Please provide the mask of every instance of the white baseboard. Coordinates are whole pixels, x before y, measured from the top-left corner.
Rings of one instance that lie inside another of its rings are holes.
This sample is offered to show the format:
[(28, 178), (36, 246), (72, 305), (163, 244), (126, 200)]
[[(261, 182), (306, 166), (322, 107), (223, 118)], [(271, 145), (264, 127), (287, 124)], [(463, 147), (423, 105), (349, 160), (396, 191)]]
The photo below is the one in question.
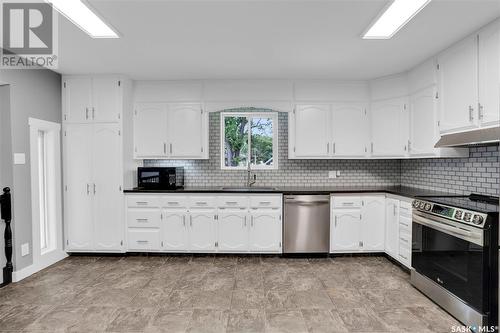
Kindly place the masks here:
[(55, 251), (50, 254), (50, 258), (43, 258), (45, 259), (43, 263), (35, 263), (20, 270), (13, 272), (12, 278), (13, 282), (18, 282), (43, 269), (54, 264), (55, 263), (66, 258), (68, 254), (62, 251)]

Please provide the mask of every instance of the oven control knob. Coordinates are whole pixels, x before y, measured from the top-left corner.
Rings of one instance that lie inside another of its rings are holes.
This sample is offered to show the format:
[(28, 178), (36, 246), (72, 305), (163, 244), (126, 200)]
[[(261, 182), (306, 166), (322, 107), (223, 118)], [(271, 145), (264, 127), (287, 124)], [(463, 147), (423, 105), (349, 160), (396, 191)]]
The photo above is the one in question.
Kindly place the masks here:
[(430, 211), (431, 207), (431, 204), (427, 203), (425, 204), (425, 208), (424, 208), (426, 211)]
[(455, 216), (455, 219), (461, 220), (463, 216), (463, 211), (459, 210), (458, 209), (455, 213), (454, 218)]
[(464, 215), (463, 220), (467, 222), (470, 222), (472, 218), (472, 214), (468, 212), (467, 211)]
[(419, 208), (422, 209), (426, 208), (425, 207), (425, 202), (420, 202), (419, 204)]
[(482, 224), (484, 220), (482, 216), (478, 215), (474, 215), (473, 220), (472, 222), (477, 225), (478, 225)]
[(413, 202), (413, 206), (414, 208), (418, 208), (419, 206), (419, 201), (418, 200), (414, 200)]

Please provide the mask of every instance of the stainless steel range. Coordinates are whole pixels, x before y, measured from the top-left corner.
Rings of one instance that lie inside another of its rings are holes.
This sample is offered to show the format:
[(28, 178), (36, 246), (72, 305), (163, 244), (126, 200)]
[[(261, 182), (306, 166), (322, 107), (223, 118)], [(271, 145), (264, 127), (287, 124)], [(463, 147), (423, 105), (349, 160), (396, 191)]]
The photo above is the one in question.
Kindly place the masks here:
[(413, 224), (412, 265), (411, 280), (412, 284), (472, 330), (477, 332), (487, 327), (496, 326), (498, 319), (498, 197), (489, 197), (473, 194), (469, 196), (453, 197), (429, 197), (413, 200)]

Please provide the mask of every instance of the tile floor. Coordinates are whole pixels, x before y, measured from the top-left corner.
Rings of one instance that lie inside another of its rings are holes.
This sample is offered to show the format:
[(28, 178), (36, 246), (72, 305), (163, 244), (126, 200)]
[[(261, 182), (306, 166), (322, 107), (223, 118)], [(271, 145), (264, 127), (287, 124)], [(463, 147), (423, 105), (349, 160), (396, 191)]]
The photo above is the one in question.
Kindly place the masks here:
[(0, 332), (246, 332), (451, 332), (451, 326), (460, 324), (414, 289), (409, 282), (409, 275), (383, 257), (349, 257), (314, 259), (287, 259), (278, 257), (238, 256), (152, 256), (100, 257), (72, 256), (20, 282), (0, 289)]

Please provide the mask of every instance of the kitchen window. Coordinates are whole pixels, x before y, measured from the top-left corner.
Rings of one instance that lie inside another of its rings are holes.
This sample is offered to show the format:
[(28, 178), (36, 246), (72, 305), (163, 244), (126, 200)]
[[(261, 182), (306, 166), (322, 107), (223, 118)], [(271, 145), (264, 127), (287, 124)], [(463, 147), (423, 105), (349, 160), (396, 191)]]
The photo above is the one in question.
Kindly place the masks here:
[(277, 157), (278, 147), (277, 140), (278, 126), (277, 113), (273, 112), (258, 113), (250, 112), (222, 112), (221, 117), (221, 169), (246, 169), (250, 163), (251, 169), (277, 169)]

